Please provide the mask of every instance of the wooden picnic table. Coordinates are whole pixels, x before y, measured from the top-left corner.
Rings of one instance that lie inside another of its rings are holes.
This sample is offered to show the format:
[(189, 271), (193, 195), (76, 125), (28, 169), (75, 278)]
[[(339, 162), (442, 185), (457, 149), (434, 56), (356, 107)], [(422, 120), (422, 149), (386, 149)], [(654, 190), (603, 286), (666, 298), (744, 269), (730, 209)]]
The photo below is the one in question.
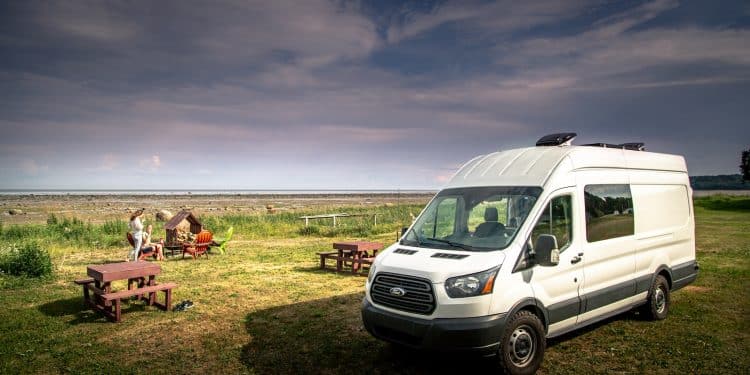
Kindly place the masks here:
[(336, 262), (336, 271), (341, 272), (345, 266), (351, 265), (351, 272), (356, 274), (362, 269), (365, 264), (370, 265), (376, 256), (378, 251), (383, 248), (383, 243), (363, 241), (346, 241), (342, 242), (337, 242), (333, 243), (333, 248), (336, 252), (322, 252), (317, 254), (320, 256), (320, 268), (325, 270), (325, 261), (328, 259), (334, 259)]
[[(88, 279), (75, 280), (75, 283), (83, 286), (83, 295), (85, 304), (117, 322), (121, 320), (120, 304), (122, 298), (135, 297), (140, 300), (144, 295), (148, 294), (148, 305), (155, 305), (167, 311), (171, 308), (171, 291), (176, 285), (172, 283), (156, 284), (156, 276), (161, 273), (161, 268), (158, 264), (142, 261), (129, 262), (113, 263), (87, 266)], [(113, 291), (111, 283), (120, 280), (128, 280), (128, 290), (120, 291)], [(165, 295), (165, 304), (156, 302), (156, 295), (157, 291), (163, 291)]]

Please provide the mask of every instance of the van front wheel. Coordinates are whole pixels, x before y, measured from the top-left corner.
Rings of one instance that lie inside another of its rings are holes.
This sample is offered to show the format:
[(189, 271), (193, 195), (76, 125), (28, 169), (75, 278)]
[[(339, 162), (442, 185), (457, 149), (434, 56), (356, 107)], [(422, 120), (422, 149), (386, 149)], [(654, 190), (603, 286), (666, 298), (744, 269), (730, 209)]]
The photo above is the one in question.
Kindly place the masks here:
[(665, 277), (661, 275), (657, 275), (650, 289), (649, 290), (647, 303), (643, 306), (641, 311), (651, 320), (662, 320), (666, 318), (670, 307), (670, 290), (669, 285)]
[(528, 311), (525, 310), (517, 312), (506, 325), (498, 354), (499, 362), (507, 374), (534, 374), (541, 364), (543, 359), (545, 347), (544, 329), (539, 317)]

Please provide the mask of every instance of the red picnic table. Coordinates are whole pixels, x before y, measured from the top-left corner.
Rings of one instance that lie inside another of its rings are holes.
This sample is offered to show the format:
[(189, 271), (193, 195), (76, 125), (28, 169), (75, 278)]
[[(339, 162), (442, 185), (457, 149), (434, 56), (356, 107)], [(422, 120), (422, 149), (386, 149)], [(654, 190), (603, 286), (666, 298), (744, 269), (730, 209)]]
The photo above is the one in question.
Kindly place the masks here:
[(364, 264), (370, 265), (379, 251), (383, 247), (382, 243), (363, 241), (346, 241), (342, 242), (337, 242), (333, 243), (333, 248), (336, 252), (322, 252), (317, 254), (320, 256), (320, 268), (325, 269), (325, 263), (326, 259), (334, 259), (336, 262), (336, 271), (341, 272), (346, 264), (347, 268), (351, 263), (351, 272), (356, 274), (362, 269)]
[[(91, 278), (75, 280), (75, 283), (83, 286), (84, 303), (108, 317), (116, 322), (121, 321), (121, 299), (135, 296), (139, 299), (148, 293), (148, 305), (155, 305), (167, 311), (171, 308), (171, 290), (177, 285), (173, 283), (156, 284), (156, 275), (161, 274), (161, 267), (155, 263), (138, 261), (136, 262), (129, 262), (113, 263), (87, 266), (87, 275)], [(128, 289), (121, 291), (112, 291), (112, 281), (128, 280)], [(156, 302), (156, 295), (157, 291), (163, 291), (165, 295), (165, 304)]]

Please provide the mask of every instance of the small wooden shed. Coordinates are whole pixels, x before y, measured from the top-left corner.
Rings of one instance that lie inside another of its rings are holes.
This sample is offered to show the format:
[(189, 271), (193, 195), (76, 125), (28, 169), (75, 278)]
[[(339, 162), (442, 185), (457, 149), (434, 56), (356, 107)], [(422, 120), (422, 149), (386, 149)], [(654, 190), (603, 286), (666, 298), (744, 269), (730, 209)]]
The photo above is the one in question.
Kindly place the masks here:
[(191, 211), (187, 210), (183, 210), (179, 212), (166, 223), (164, 227), (166, 231), (166, 246), (176, 246), (180, 245), (178, 242), (178, 230), (182, 223), (185, 221), (189, 222), (190, 232), (196, 235), (201, 232), (203, 228), (201, 222), (195, 217)]

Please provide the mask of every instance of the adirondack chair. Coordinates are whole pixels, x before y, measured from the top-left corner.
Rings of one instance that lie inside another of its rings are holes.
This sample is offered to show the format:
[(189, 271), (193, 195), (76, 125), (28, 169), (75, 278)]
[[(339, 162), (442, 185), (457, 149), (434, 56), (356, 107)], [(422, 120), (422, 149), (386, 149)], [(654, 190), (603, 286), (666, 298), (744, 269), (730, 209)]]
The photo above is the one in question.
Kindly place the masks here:
[[(145, 260), (148, 256), (153, 256), (154, 260), (158, 258), (158, 254), (152, 247), (152, 251), (148, 252), (144, 252), (142, 248), (139, 254), (138, 260)], [(127, 240), (131, 247), (135, 247), (135, 242), (131, 232), (127, 232), (126, 235)]]
[(224, 254), (228, 243), (231, 239), (233, 235), (233, 227), (230, 227), (227, 231), (225, 236), (223, 239), (219, 238), (214, 240), (214, 244), (218, 246), (219, 252), (222, 254)]
[(183, 243), (182, 254), (184, 259), (186, 253), (191, 254), (195, 260), (199, 255), (206, 255), (207, 258), (208, 256), (207, 250), (212, 243), (213, 236), (211, 232), (204, 230), (199, 233), (196, 237), (194, 242), (189, 242)]

